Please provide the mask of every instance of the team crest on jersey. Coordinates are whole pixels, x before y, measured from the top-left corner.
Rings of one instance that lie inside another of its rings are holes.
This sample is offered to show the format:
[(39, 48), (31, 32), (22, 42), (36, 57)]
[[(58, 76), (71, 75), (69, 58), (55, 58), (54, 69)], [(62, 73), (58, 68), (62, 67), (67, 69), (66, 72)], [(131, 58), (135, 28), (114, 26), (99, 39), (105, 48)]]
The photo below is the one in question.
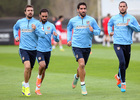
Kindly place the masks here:
[(38, 60), (41, 60), (41, 57), (38, 57)]
[(120, 47), (117, 47), (117, 50), (120, 50)]
[(50, 30), (50, 27), (47, 27), (47, 30)]
[(86, 21), (87, 24), (90, 24), (90, 21)]
[(26, 57), (22, 57), (22, 60), (26, 59), (24, 58)]

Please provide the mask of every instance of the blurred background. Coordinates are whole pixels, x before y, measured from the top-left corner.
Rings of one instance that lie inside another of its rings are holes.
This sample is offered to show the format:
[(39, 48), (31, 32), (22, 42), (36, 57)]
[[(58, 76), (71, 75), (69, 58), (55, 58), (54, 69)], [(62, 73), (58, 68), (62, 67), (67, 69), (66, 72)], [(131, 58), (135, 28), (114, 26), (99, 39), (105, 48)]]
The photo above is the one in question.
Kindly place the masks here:
[[(16, 22), (19, 19), (25, 17), (24, 12), (24, 7), (28, 4), (30, 4), (34, 6), (34, 13), (35, 11), (34, 17), (38, 19), (39, 19), (38, 14), (39, 16), (39, 11), (43, 8), (47, 8), (49, 11), (50, 12), (48, 20), (51, 22), (52, 22), (52, 17), (54, 17), (54, 16), (58, 18), (58, 16), (63, 15), (65, 19), (62, 24), (64, 29), (66, 29), (69, 19), (77, 15), (77, 4), (82, 1), (86, 2), (87, 4), (87, 14), (95, 18), (98, 23), (98, 24), (102, 30), (102, 19), (107, 16), (108, 12), (109, 14), (110, 12), (111, 16), (115, 15), (119, 13), (118, 6), (119, 2), (123, 0), (121, 0), (0, 0), (0, 45), (12, 45), (14, 44), (14, 40), (12, 30), (13, 26)], [(128, 6), (128, 13), (134, 15), (140, 24), (140, 10), (139, 3), (140, 5), (140, 0), (124, 0), (125, 1), (127, 2)], [(94, 36), (93, 41), (95, 43), (102, 43), (103, 37), (103, 31), (102, 31), (100, 36)], [(136, 34), (134, 33), (133, 37), (133, 41), (136, 42), (140, 42), (140, 34)], [(66, 33), (63, 33), (62, 38), (65, 41), (66, 41)], [(67, 42), (62, 42), (65, 44)]]

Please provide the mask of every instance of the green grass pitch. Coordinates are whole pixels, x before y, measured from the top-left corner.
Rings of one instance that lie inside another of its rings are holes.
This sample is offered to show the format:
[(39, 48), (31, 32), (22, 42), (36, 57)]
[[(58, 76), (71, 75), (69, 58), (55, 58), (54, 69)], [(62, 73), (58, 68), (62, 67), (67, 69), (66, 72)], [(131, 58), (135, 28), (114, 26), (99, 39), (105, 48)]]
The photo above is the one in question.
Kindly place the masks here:
[(113, 49), (113, 44), (111, 48), (106, 47), (102, 47), (102, 45), (93, 44), (92, 49), (92, 53), (89, 58), (88, 62), (85, 69), (86, 69), (86, 85), (88, 93), (88, 95), (86, 96), (82, 96), (81, 93), (80, 82), (78, 82), (77, 87), (73, 90), (71, 85), (73, 80), (73, 77), (76, 72), (77, 66), (78, 68), (78, 63), (76, 62), (72, 52), (71, 47), (64, 46), (65, 50), (65, 52), (60, 52), (58, 48), (60, 47), (57, 47), (55, 51), (52, 52), (52, 55), (50, 61), (49, 67), (46, 72), (46, 76), (42, 84), (41, 89), (42, 96), (37, 96), (35, 93), (36, 79), (38, 72), (38, 65), (37, 61), (32, 72), (32, 75), (29, 82), (31, 91), (31, 95), (30, 97), (26, 97), (21, 95), (21, 84), (24, 78), (23, 76), (24, 68), (18, 53), (18, 46), (0, 46), (0, 100), (140, 100), (140, 45), (139, 43), (137, 44), (133, 44), (132, 47), (131, 58), (130, 62), (129, 67), (127, 70), (126, 79), (126, 83), (127, 89), (125, 93), (121, 93), (120, 89), (116, 86), (116, 79), (115, 81), (114, 76), (118, 71), (118, 60), (115, 53)]

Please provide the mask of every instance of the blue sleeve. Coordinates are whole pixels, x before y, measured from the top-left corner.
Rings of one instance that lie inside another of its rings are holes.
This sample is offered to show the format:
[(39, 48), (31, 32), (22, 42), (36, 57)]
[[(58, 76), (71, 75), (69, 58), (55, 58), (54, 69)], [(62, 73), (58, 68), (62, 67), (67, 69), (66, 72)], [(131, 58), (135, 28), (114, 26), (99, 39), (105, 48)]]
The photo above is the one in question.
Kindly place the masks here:
[(108, 30), (109, 36), (112, 31), (113, 33), (112, 26), (114, 25), (113, 20), (113, 18), (111, 18), (108, 23)]
[(128, 27), (129, 27), (136, 32), (140, 32), (140, 27), (136, 19), (137, 18), (133, 18), (133, 21), (130, 20), (129, 25), (128, 23)]
[(91, 26), (93, 27), (93, 34), (96, 35), (100, 35), (101, 30), (100, 29), (96, 21), (94, 19)]
[[(59, 42), (59, 35), (57, 33), (57, 36), (53, 35), (54, 40), (57, 42)], [(56, 33), (56, 29), (54, 25), (52, 25), (53, 30), (52, 28), (52, 35), (55, 30)]]
[(71, 20), (70, 20), (67, 26), (67, 42), (71, 41), (72, 36), (72, 32), (73, 26)]
[(13, 30), (14, 38), (18, 37), (18, 30), (20, 29), (19, 24), (20, 22), (19, 19), (13, 27)]
[(43, 37), (44, 39), (45, 35), (45, 30), (44, 32), (43, 27), (39, 21), (36, 25), (36, 27), (35, 32), (38, 37)]

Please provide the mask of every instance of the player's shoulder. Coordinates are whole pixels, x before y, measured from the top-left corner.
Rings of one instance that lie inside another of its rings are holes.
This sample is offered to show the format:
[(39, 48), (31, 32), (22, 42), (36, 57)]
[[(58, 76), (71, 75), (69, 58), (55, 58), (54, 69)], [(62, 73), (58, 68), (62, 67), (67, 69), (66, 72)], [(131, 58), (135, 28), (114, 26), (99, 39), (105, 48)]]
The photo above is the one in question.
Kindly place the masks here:
[(54, 27), (54, 24), (48, 21), (47, 22), (46, 24)]
[(17, 22), (21, 22), (26, 20), (26, 18), (21, 18), (17, 20)]
[(135, 18), (133, 15), (127, 14), (127, 17)]
[(68, 21), (73, 21), (78, 19), (79, 17), (80, 16), (76, 16), (72, 18)]
[(94, 18), (88, 15), (86, 15), (85, 18), (92, 21), (96, 21)]

